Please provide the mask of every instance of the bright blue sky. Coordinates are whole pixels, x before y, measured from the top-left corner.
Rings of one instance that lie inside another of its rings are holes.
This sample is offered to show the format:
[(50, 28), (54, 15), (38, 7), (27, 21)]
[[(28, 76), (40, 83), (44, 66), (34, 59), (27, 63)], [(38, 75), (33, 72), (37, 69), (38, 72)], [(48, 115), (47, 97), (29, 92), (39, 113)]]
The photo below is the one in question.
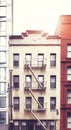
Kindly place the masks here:
[(46, 31), (50, 34), (54, 34), (53, 33), (57, 24), (58, 19), (60, 15), (69, 14), (70, 16), (71, 12), (71, 0), (14, 0), (14, 25), (15, 29), (14, 32), (15, 34), (19, 34), (24, 31), (28, 29), (29, 31), (29, 29), (33, 29), (48, 30)]

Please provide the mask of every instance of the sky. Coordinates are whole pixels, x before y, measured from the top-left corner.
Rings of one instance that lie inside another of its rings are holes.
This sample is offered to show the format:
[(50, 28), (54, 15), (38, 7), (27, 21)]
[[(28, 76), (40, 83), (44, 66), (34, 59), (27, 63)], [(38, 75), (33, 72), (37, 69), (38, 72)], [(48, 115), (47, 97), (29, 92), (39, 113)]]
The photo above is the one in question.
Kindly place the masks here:
[(14, 0), (14, 34), (21, 34), (21, 33), (26, 31), (24, 30), (42, 30), (46, 31), (50, 34), (54, 34), (54, 31), (57, 25), (58, 20), (60, 15), (71, 15), (71, 0)]

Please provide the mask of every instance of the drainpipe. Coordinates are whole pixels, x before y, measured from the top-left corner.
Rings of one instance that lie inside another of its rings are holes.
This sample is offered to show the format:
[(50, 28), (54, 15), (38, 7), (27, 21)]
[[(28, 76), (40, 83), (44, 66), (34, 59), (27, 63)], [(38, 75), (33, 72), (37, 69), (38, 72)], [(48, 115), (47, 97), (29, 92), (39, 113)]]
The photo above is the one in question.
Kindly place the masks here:
[(10, 78), (9, 91), (9, 98), (10, 110), (10, 115), (9, 126), (9, 130), (13, 130), (13, 123), (12, 110), (12, 70), (8, 71), (11, 73), (9, 73), (10, 77), (9, 80)]

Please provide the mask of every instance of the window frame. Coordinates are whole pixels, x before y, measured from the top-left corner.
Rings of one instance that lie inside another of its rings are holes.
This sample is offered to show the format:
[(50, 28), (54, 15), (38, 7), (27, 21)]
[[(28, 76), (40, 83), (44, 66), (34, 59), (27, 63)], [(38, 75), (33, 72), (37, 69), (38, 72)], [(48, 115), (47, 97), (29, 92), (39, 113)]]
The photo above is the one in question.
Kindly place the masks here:
[[(68, 66), (67, 69), (67, 81), (71, 81), (71, 66)], [(70, 70), (69, 71), (69, 69), (70, 69)]]
[[(50, 110), (56, 110), (56, 97), (50, 97)], [(52, 102), (53, 102), (53, 103), (52, 104)]]
[(71, 98), (71, 89), (69, 90), (68, 88), (67, 93), (67, 104), (70, 104), (71, 106), (71, 100), (70, 102)]
[[(32, 75), (26, 75), (25, 78), (25, 87), (27, 88), (31, 88), (32, 86)], [(28, 83), (28, 77), (30, 81)]]
[(13, 66), (15, 67), (19, 67), (19, 53), (14, 53), (13, 56)]
[[(42, 85), (42, 88), (44, 88), (44, 75), (38, 75), (38, 79), (39, 83), (38, 84), (38, 88), (41, 88)], [(42, 82), (41, 83), (40, 78), (42, 78)], [(41, 85), (40, 87), (39, 82)]]
[[(32, 65), (32, 54), (30, 53), (26, 53), (25, 56), (25, 64), (28, 65)], [(30, 56), (29, 57), (29, 58), (26, 57)], [(28, 59), (28, 60), (27, 61), (27, 59)]]
[[(41, 109), (44, 108), (44, 97), (38, 97), (38, 102), (42, 105), (40, 106), (38, 103), (38, 109)], [(42, 108), (40, 107), (42, 106)]]
[(50, 53), (50, 67), (56, 67), (56, 53)]
[[(20, 82), (19, 79), (19, 75), (13, 75), (13, 87), (18, 89), (19, 87)], [(15, 79), (16, 77), (18, 81), (15, 81)]]
[[(43, 66), (44, 62), (44, 54), (42, 53), (38, 53), (38, 66), (41, 67)], [(42, 57), (42, 58), (41, 59), (41, 57)]]
[(56, 87), (56, 75), (50, 75), (50, 87), (51, 89), (55, 89)]
[(67, 58), (71, 58), (71, 50), (70, 50), (71, 48), (71, 44), (67, 44)]
[(26, 109), (32, 109), (32, 97), (26, 97), (25, 100), (25, 105)]
[[(19, 97), (15, 97), (13, 98), (14, 110), (19, 110), (20, 108), (20, 98)], [(15, 101), (16, 100), (18, 101)], [(15, 103), (16, 102), (18, 103)]]
[[(71, 112), (69, 112), (67, 113), (67, 127), (68, 129), (71, 129), (71, 127), (70, 127), (71, 126)], [(70, 118), (70, 119), (69, 119)], [(69, 125), (70, 125), (70, 126)]]

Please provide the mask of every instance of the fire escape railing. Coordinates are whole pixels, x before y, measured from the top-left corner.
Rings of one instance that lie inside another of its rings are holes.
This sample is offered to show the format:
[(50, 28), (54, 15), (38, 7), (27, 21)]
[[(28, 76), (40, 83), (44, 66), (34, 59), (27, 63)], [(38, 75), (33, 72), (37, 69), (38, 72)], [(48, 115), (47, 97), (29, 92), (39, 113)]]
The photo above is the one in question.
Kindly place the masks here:
[[(47, 129), (44, 125), (40, 120), (37, 115), (32, 111), (34, 110), (30, 110), (30, 111), (35, 118), (37, 119), (40, 124), (44, 129), (44, 130), (48, 130)], [(42, 88), (42, 85), (41, 84), (34, 73), (31, 66), (29, 65), (28, 64), (28, 68), (34, 77), (41, 88)], [(38, 105), (39, 105), (42, 110), (43, 108), (43, 107), (40, 103), (36, 98), (34, 95), (33, 90), (32, 92), (31, 88), (29, 88), (29, 91)]]

